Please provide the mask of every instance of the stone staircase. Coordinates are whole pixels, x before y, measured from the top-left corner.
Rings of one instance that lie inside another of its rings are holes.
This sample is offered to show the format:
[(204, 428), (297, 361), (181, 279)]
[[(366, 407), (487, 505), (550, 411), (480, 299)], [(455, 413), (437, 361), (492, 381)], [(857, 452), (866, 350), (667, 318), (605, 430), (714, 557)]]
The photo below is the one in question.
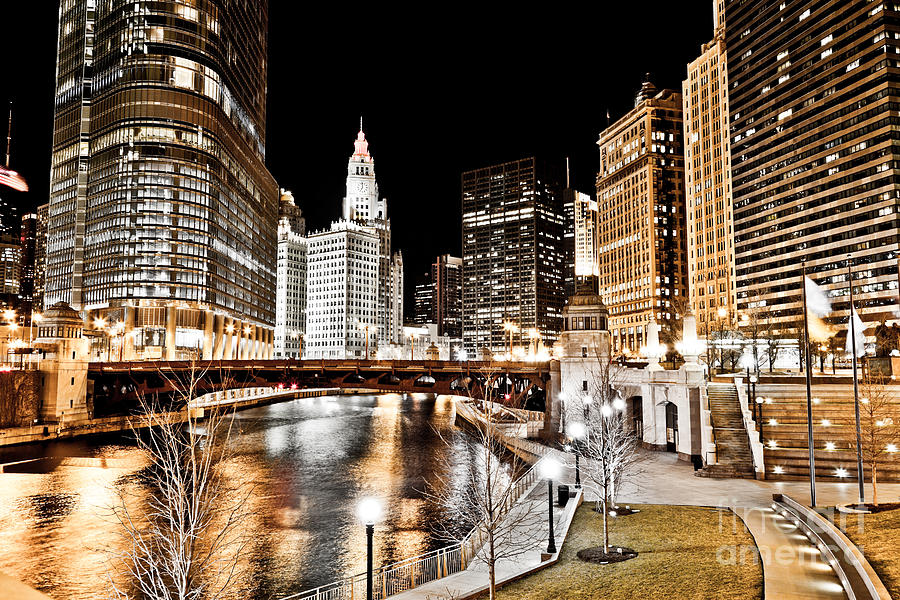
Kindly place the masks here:
[(697, 476), (719, 478), (755, 478), (752, 454), (736, 389), (733, 383), (709, 383), (707, 391), (716, 448), (716, 452), (718, 464), (709, 465), (696, 472)]

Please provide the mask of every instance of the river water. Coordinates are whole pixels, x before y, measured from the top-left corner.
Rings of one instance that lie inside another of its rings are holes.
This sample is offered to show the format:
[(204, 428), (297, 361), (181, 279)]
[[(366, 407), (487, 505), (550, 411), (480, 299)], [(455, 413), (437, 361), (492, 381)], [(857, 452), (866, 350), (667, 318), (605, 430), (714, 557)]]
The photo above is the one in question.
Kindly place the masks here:
[[(235, 587), (243, 598), (270, 600), (321, 585), (365, 569), (365, 533), (354, 512), (360, 498), (371, 496), (382, 500), (385, 514), (375, 531), (375, 565), (386, 564), (446, 545), (430, 528), (442, 515), (442, 508), (425, 497), (426, 481), (437, 482), (439, 477), (450, 491), (465, 483), (475, 441), (452, 427), (453, 400), (448, 396), (384, 394), (296, 400), (238, 412), (234, 452), (226, 466), (229, 480), (253, 484), (249, 516), (238, 525), (250, 541), (241, 554), (241, 575)], [(23, 473), (0, 473), (0, 569), (57, 599), (82, 600), (108, 597), (111, 556), (123, 547), (122, 530), (110, 513), (123, 491), (136, 498), (147, 494), (140, 473), (146, 460), (125, 434), (3, 450), (0, 462), (38, 457), (95, 457), (109, 459), (106, 466), (79, 466), (72, 460)]]

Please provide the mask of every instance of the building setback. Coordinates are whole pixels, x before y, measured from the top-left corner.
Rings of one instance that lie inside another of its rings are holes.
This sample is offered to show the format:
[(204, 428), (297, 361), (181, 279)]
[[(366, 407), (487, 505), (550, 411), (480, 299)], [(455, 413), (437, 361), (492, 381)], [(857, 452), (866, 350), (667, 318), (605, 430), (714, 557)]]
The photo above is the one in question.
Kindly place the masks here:
[(782, 336), (797, 337), (801, 315), (800, 265), (805, 258), (809, 275), (832, 295), (833, 319), (844, 325), (848, 312), (847, 254), (851, 254), (855, 268), (856, 306), (867, 325), (898, 318), (898, 199), (900, 195), (900, 135), (897, 131), (897, 111), (900, 104), (900, 13), (896, 4), (841, 0), (792, 2), (727, 0), (725, 6), (734, 209), (737, 310), (761, 308), (768, 312)]
[(480, 359), (484, 348), (493, 352), (507, 351), (510, 333), (503, 324), (513, 325), (513, 346), (525, 349), (531, 341), (528, 333), (539, 335), (545, 345), (550, 346), (556, 341), (562, 326), (564, 252), (563, 247), (564, 220), (562, 204), (562, 178), (556, 170), (536, 158), (528, 158), (462, 173), (463, 320), (463, 344), (468, 357)]
[(659, 91), (647, 81), (637, 96), (634, 109), (603, 131), (597, 143), (600, 149), (601, 167), (597, 179), (597, 192), (599, 231), (599, 291), (609, 310), (609, 322), (614, 352), (638, 352), (647, 340), (647, 327), (653, 318), (661, 327), (661, 340), (671, 342), (679, 334), (675, 329), (676, 309), (680, 298), (684, 298), (687, 290), (685, 252), (684, 160), (682, 138), (682, 101), (680, 93), (670, 90)]
[(232, 2), (226, 10), (221, 3), (127, 3), (110, 0), (63, 0), (60, 4), (56, 91), (49, 209), (45, 305), (65, 301), (81, 313), (87, 323), (124, 322), (124, 359), (218, 358), (227, 353), (241, 357), (270, 357), (275, 317), (275, 283), (278, 188), (265, 165), (268, 0)]
[(724, 308), (726, 321), (733, 322), (737, 319), (735, 290), (733, 210), (732, 204), (727, 92), (728, 88), (724, 28), (717, 22), (713, 40), (703, 46), (699, 57), (687, 66), (687, 77), (683, 82), (684, 138), (687, 232), (687, 259), (690, 306), (697, 319), (699, 329), (708, 334), (720, 318), (719, 310)]

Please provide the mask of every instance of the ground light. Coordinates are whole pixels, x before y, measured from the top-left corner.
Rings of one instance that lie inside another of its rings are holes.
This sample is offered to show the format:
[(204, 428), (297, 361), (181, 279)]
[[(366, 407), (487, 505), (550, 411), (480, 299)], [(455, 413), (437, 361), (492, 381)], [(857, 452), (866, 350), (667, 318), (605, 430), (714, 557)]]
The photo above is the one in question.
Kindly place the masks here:
[(365, 498), (358, 504), (357, 511), (357, 515), (361, 522), (365, 524), (367, 541), (367, 565), (366, 596), (367, 600), (372, 600), (373, 596), (373, 543), (374, 525), (381, 515), (381, 505), (378, 500), (371, 498)]
[(561, 466), (558, 461), (549, 457), (545, 457), (540, 464), (540, 473), (548, 482), (548, 519), (549, 528), (547, 554), (554, 554), (558, 551), (555, 544), (554, 531), (553, 508), (553, 480), (559, 476)]

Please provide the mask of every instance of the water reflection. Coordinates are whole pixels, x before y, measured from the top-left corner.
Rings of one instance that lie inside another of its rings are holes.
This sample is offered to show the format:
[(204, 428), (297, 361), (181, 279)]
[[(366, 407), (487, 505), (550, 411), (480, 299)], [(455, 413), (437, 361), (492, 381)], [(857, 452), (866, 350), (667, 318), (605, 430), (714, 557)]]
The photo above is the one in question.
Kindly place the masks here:
[[(430, 534), (429, 524), (442, 517), (442, 511), (425, 497), (426, 482), (440, 476), (452, 490), (465, 483), (473, 441), (449, 427), (453, 412), (452, 398), (426, 395), (382, 395), (305, 399), (238, 412), (234, 453), (222, 469), (230, 485), (253, 484), (248, 517), (240, 522), (249, 542), (241, 554), (242, 575), (235, 589), (241, 598), (270, 599), (314, 587), (365, 569), (365, 533), (355, 516), (356, 503), (364, 496), (381, 498), (386, 513), (375, 534), (375, 564), (388, 563), (447, 544)], [(57, 598), (87, 599), (104, 596), (108, 552), (124, 543), (108, 510), (122, 492), (137, 503), (147, 496), (137, 466), (106, 468), (64, 466), (47, 473), (0, 473), (0, 570), (14, 575)], [(133, 459), (114, 464), (141, 465), (139, 453), (124, 436), (96, 440), (59, 443), (2, 453), (2, 462), (44, 456), (90, 456)]]

